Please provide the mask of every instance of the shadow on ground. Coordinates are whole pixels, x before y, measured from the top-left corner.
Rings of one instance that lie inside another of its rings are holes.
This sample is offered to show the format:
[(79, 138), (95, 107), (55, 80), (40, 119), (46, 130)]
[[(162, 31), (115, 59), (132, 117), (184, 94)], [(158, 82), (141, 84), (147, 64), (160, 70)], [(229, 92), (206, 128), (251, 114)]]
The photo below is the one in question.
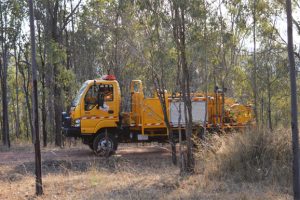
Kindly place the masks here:
[[(145, 171), (150, 170), (156, 172), (161, 173), (161, 169), (169, 168), (172, 165), (170, 157), (163, 154), (146, 154), (143, 156), (140, 155), (136, 156), (132, 155), (128, 156), (115, 155), (108, 158), (99, 157), (95, 157), (92, 152), (89, 153), (85, 152), (80, 156), (85, 156), (78, 159), (71, 157), (70, 158), (66, 157), (58, 159), (49, 159), (42, 161), (42, 175), (67, 175), (71, 173), (79, 173), (86, 172), (90, 170), (106, 171), (110, 173), (119, 172), (141, 173)], [(0, 180), (3, 181), (13, 182), (22, 180), (25, 176), (33, 176), (35, 172), (35, 161), (29, 161), (27, 162), (19, 163), (15, 165), (9, 166), (8, 170), (0, 171)]]
[(142, 180), (140, 181), (136, 181), (129, 184), (124, 187), (116, 187), (115, 189), (104, 192), (102, 191), (92, 193), (88, 198), (89, 199), (145, 199), (143, 200), (150, 199), (161, 199), (169, 194), (178, 188), (178, 183), (168, 183), (161, 181), (156, 182), (158, 183), (145, 184)]

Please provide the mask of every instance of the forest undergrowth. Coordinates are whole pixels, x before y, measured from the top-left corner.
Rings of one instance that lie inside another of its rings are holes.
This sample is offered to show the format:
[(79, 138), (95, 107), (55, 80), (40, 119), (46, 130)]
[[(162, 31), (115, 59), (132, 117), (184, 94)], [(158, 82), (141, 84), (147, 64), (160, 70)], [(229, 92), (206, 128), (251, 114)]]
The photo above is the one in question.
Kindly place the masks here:
[(234, 133), (221, 135), (211, 134), (213, 135), (208, 135), (206, 141), (202, 141), (200, 145), (203, 148), (198, 148), (199, 150), (196, 154), (199, 160), (204, 160), (204, 165), (202, 167), (209, 177), (216, 177), (222, 180), (226, 180), (231, 179), (235, 182), (262, 182), (267, 185), (277, 185), (288, 188), (292, 182), (292, 157), (291, 134), (289, 129), (279, 128), (272, 132), (265, 130), (249, 130), (242, 133)]
[[(180, 175), (179, 168), (173, 165), (169, 156), (153, 155), (123, 157), (118, 154), (109, 158), (96, 158), (87, 160), (68, 158), (60, 160), (43, 160), (42, 165), (44, 190), (45, 194), (41, 197), (34, 196), (34, 163), (29, 161), (13, 165), (7, 164), (0, 164), (0, 187), (6, 189), (0, 191), (0, 199), (292, 199), (292, 186), (290, 131), (283, 128), (279, 128), (271, 133), (267, 131), (247, 131), (243, 133), (211, 134), (207, 135), (205, 140), (200, 143), (195, 153), (196, 157), (196, 174), (185, 176)], [(75, 147), (66, 147), (62, 150), (56, 151), (72, 151), (78, 148), (85, 150), (81, 145)], [(50, 146), (43, 151), (52, 151)]]

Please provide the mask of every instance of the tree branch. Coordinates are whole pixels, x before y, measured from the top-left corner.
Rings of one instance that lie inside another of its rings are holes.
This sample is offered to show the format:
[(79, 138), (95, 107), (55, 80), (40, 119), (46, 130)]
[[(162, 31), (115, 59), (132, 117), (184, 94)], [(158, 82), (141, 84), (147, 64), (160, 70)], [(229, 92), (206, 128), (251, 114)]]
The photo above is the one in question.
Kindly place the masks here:
[(296, 27), (298, 31), (298, 34), (300, 34), (300, 26), (298, 22), (293, 18), (292, 19), (293, 23)]
[(300, 54), (299, 53), (294, 51), (294, 55), (300, 60)]
[(82, 0), (79, 0), (78, 4), (77, 4), (73, 10), (71, 10), (70, 14), (66, 17), (63, 23), (63, 25), (60, 31), (63, 31), (68, 24), (70, 20), (70, 19), (77, 9), (81, 3)]

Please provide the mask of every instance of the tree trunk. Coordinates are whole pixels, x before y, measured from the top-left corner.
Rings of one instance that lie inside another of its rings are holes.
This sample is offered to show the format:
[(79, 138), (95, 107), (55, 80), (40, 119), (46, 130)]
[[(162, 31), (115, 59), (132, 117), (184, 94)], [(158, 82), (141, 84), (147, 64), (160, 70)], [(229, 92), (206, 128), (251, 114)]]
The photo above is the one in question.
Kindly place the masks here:
[[(172, 162), (175, 166), (177, 164), (176, 145), (173, 129), (172, 130), (168, 116), (168, 111), (167, 107), (168, 99), (165, 92), (166, 88), (165, 81), (164, 68), (161, 68), (161, 75), (159, 79), (158, 77), (154, 70), (154, 66), (155, 66), (154, 62), (152, 62), (152, 76), (157, 95), (160, 101), (160, 102), (164, 117), (164, 121), (166, 125), (167, 130), (169, 139), (169, 142), (171, 146), (172, 158)], [(158, 51), (162, 52), (163, 48), (159, 31), (159, 22), (156, 17), (155, 26), (155, 33), (158, 44)], [(159, 63), (160, 67), (164, 65), (163, 61), (161, 57), (158, 58)], [(117, 20), (118, 21), (119, 14), (117, 13), (116, 19), (115, 22), (115, 26), (118, 26)], [(117, 47), (118, 41), (117, 39), (119, 34), (118, 34), (116, 30), (116, 41), (115, 46)], [(117, 55), (117, 49), (116, 47), (115, 50), (115, 55)], [(154, 49), (154, 45), (152, 45), (153, 50)], [(157, 9), (157, 7), (154, 8)]]
[(2, 112), (3, 128), (2, 133), (3, 137), (2, 138), (3, 144), (9, 148), (10, 147), (9, 130), (9, 119), (8, 110), (7, 89), (7, 82), (8, 54), (8, 45), (6, 42), (7, 37), (5, 29), (7, 28), (7, 17), (3, 11), (2, 2), (0, 2), (0, 15), (1, 19), (0, 20), (1, 24), (0, 28), (1, 34), (2, 41), (1, 39), (2, 61), (0, 59), (0, 71), (2, 95)]
[(261, 100), (260, 105), (261, 103), (260, 108), (261, 108), (260, 111), (261, 112), (260, 115), (260, 120), (261, 126), (260, 124), (261, 129), (264, 129), (264, 98), (262, 95)]
[[(42, 113), (42, 126), (43, 142), (43, 146), (46, 147), (48, 142), (47, 125), (47, 121), (46, 104), (46, 94), (45, 90), (46, 92), (45, 83), (45, 72), (43, 72), (42, 89), (42, 111), (41, 109)], [(45, 70), (44, 68), (43, 70)]]
[(19, 60), (20, 56), (18, 55), (17, 54), (16, 44), (14, 49), (15, 63), (15, 71), (16, 69), (15, 76), (16, 80), (15, 81), (16, 86), (15, 90), (16, 94), (16, 114), (17, 112), (16, 119), (16, 123), (15, 121), (16, 129), (16, 137), (19, 137), (20, 128), (19, 130), (20, 125), (19, 114), (20, 116), (19, 105), (19, 91), (18, 74), (18, 70)]
[[(53, 82), (54, 84), (53, 75), (53, 67), (49, 60), (45, 63), (46, 69), (45, 67), (45, 72), (47, 75), (45, 78), (45, 86), (47, 89), (48, 90), (44, 90), (45, 94), (45, 98), (47, 99), (46, 106), (48, 111), (46, 117), (48, 122), (46, 125), (46, 129), (48, 130), (49, 136), (48, 134), (51, 143), (53, 142), (54, 126), (55, 126), (54, 119), (54, 97)], [(46, 40), (45, 47), (46, 55), (51, 56), (51, 48), (49, 40), (51, 40), (46, 33)]]
[(182, 90), (184, 105), (185, 113), (186, 125), (186, 129), (185, 134), (186, 132), (187, 148), (187, 172), (192, 173), (194, 170), (194, 160), (192, 148), (193, 148), (192, 135), (192, 107), (190, 95), (190, 83), (189, 72), (186, 59), (185, 32), (185, 7), (184, 3), (181, 3), (179, 8), (181, 14), (179, 34), (180, 42), (180, 53), (182, 69)]
[[(29, 125), (28, 124), (30, 123), (30, 119), (29, 118), (28, 120), (29, 116), (25, 114), (24, 116), (25, 120), (26, 135), (26, 138), (29, 139), (29, 134), (30, 130), (29, 129)], [(24, 113), (27, 113), (27, 109), (24, 109)]]
[[(58, 78), (60, 72), (59, 69), (58, 63), (54, 63), (53, 65), (54, 83), (54, 107), (55, 127), (55, 145), (58, 146), (62, 146), (61, 123), (61, 114), (63, 110), (62, 109), (62, 90), (60, 86), (61, 84), (57, 78)], [(56, 0), (54, 4), (53, 16), (52, 21), (52, 35), (51, 35), (53, 40), (56, 44), (60, 44), (62, 38), (60, 38), (61, 34), (58, 33), (58, 22), (59, 6), (59, 2), (60, 1)]]
[(46, 118), (47, 120), (46, 105), (46, 87), (45, 81), (46, 83), (45, 73), (45, 53), (44, 56), (43, 57), (43, 52), (46, 53), (44, 52), (46, 51), (42, 51), (42, 49), (41, 32), (39, 23), (37, 24), (38, 32), (39, 50), (39, 54), (41, 62), (42, 74), (41, 80), (42, 86), (42, 108), (41, 112), (42, 116), (42, 128), (43, 142), (43, 146), (46, 147), (47, 145), (48, 140), (47, 131), (47, 125)]
[[(47, 87), (49, 88), (48, 99), (48, 106), (49, 114), (48, 119), (49, 123), (49, 130), (52, 134), (54, 131), (55, 145), (60, 146), (62, 145), (61, 128), (61, 124), (62, 102), (62, 91), (60, 87), (60, 84), (57, 79), (59, 75), (59, 68), (58, 63), (54, 63), (51, 59), (46, 65), (48, 70), (46, 79)], [(53, 54), (51, 44), (53, 41), (56, 45), (60, 43), (59, 33), (58, 22), (59, 6), (60, 0), (56, 0), (52, 2), (49, 1), (47, 5), (47, 18), (46, 31), (47, 29), (46, 36), (47, 40), (52, 42), (47, 42), (46, 51), (47, 55), (51, 58), (51, 54)]]
[[(24, 69), (20, 69), (20, 73), (23, 79), (23, 88), (25, 95), (25, 99), (27, 111), (28, 117), (28, 121), (31, 133), (33, 129), (32, 121), (31, 108), (31, 106), (29, 98), (30, 94), (29, 93), (30, 74), (29, 65), (28, 68), (27, 73), (28, 71), (27, 79), (27, 83), (26, 81), (26, 77), (24, 71)], [(28, 62), (27, 58), (25, 55), (26, 62)], [(28, 136), (28, 130), (27, 132), (27, 138)], [(27, 126), (28, 128), (28, 125)]]
[(41, 159), (40, 144), (39, 125), (38, 108), (38, 104), (37, 77), (36, 58), (35, 37), (34, 13), (33, 6), (33, 0), (29, 0), (30, 25), (31, 44), (32, 72), (32, 79), (33, 91), (32, 95), (33, 119), (34, 124), (32, 132), (33, 136), (33, 141), (35, 149), (35, 162), (36, 184), (36, 193), (38, 196), (43, 194), (42, 180), (41, 167)]
[[(167, 105), (166, 107), (167, 102), (166, 101), (168, 100), (165, 94), (164, 84), (162, 84), (162, 86), (158, 83), (160, 82), (157, 77), (154, 78), (154, 84), (159, 98), (163, 113), (164, 117), (164, 121), (166, 125), (168, 133), (169, 139), (169, 143), (171, 144), (172, 158), (172, 162), (175, 166), (177, 164), (176, 147), (176, 143), (175, 143), (173, 131), (170, 125), (170, 124), (167, 112)], [(162, 78), (163, 80), (163, 77)]]
[[(4, 47), (2, 55), (3, 61), (2, 70), (3, 68), (1, 75), (2, 76), (1, 78), (2, 84), (1, 82), (2, 88), (2, 102), (3, 120), (3, 144), (9, 148), (10, 148), (9, 128), (9, 119), (8, 110), (7, 91), (7, 63), (7, 52), (6, 47)], [(6, 46), (5, 44), (4, 46)]]
[(254, 112), (257, 128), (258, 126), (258, 118), (257, 105), (258, 107), (257, 98), (257, 92), (258, 94), (257, 85), (257, 71), (256, 54), (256, 1), (258, 0), (254, 0), (253, 9), (253, 44), (253, 63), (252, 80), (253, 97), (254, 99)]
[(267, 79), (268, 79), (267, 85), (268, 101), (268, 126), (271, 132), (273, 131), (272, 122), (271, 104), (271, 89), (270, 76), (270, 72), (268, 68), (267, 70), (267, 77), (268, 75)]
[[(58, 146), (62, 146), (62, 142), (61, 127), (61, 114), (63, 110), (62, 109), (62, 100), (61, 89), (58, 82), (55, 79), (54, 92), (54, 104), (55, 122), (55, 145)], [(54, 74), (56, 74), (58, 73), (57, 66), (54, 66)]]
[[(177, 54), (178, 58), (178, 80), (182, 80), (179, 82), (181, 83), (180, 88), (184, 105), (183, 110), (184, 108), (185, 126), (185, 132), (187, 144), (186, 159), (186, 172), (191, 173), (194, 171), (194, 161), (192, 148), (193, 144), (191, 139), (192, 135), (192, 107), (190, 95), (190, 83), (189, 72), (186, 59), (185, 34), (185, 6), (184, 2), (181, 2), (174, 0), (171, 3), (172, 7), (173, 27), (173, 33), (176, 46)], [(184, 159), (184, 156), (179, 156)]]
[(293, 184), (294, 198), (295, 200), (299, 200), (300, 198), (300, 183), (299, 181), (300, 179), (299, 174), (300, 176), (299, 159), (299, 149), (298, 122), (298, 118), (297, 95), (296, 73), (295, 64), (295, 63), (293, 47), (294, 47), (293, 42), (293, 34), (292, 13), (292, 9), (291, 0), (286, 0), (287, 25), (288, 47), (289, 64), (290, 72), (290, 76), (291, 98), (291, 121), (292, 137), (293, 159)]

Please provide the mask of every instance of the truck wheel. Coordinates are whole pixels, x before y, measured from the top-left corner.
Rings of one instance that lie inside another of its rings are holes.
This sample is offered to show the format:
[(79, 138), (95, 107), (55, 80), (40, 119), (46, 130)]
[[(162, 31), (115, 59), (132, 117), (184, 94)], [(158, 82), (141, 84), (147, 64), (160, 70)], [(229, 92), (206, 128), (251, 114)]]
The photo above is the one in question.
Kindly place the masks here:
[(95, 155), (104, 157), (105, 156), (107, 157), (113, 154), (117, 149), (118, 143), (114, 135), (108, 133), (104, 131), (105, 132), (102, 132), (98, 135), (95, 138), (93, 144), (93, 148)]

